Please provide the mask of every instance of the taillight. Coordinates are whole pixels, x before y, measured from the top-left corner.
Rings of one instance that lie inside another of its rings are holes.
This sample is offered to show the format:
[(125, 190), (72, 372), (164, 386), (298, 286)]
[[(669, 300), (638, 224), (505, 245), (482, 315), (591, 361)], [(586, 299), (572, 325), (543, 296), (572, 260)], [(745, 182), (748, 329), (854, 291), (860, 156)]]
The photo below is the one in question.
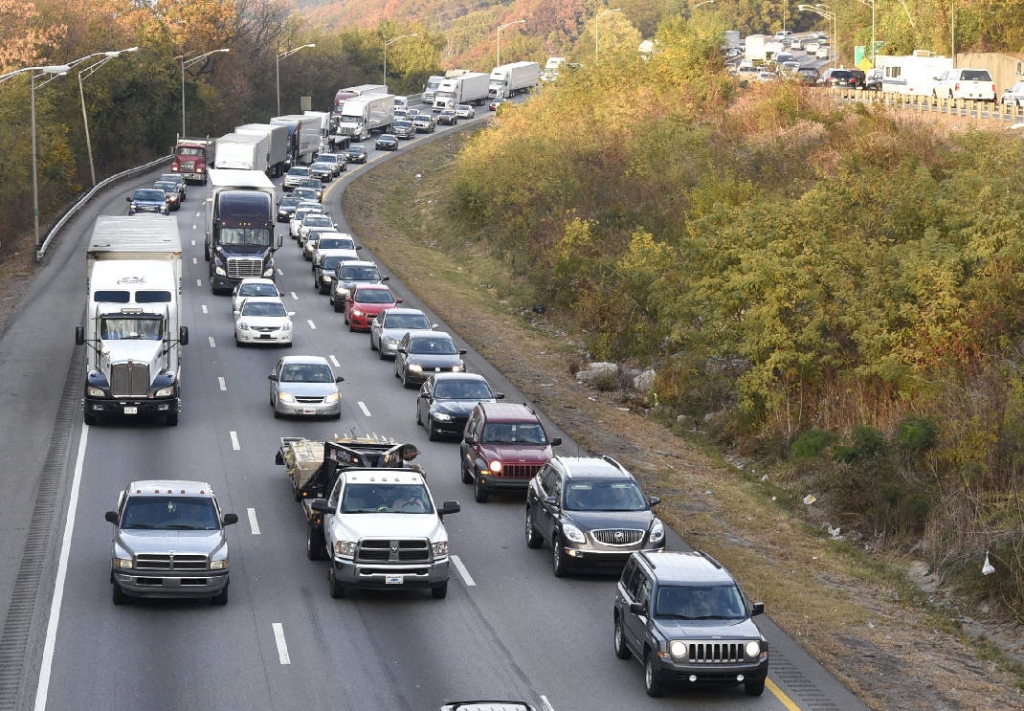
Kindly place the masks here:
[(954, 91), (959, 92), (960, 90), (960, 86), (958, 81), (954, 86)]

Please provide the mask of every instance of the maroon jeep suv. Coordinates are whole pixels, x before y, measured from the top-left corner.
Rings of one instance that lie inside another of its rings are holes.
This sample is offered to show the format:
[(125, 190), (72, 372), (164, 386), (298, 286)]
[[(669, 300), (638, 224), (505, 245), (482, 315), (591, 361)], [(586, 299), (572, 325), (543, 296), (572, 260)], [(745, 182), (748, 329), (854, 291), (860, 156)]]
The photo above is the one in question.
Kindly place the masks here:
[(474, 485), (474, 497), (477, 502), (486, 502), (491, 492), (517, 490), (526, 491), (531, 479), (552, 456), (552, 446), (561, 445), (561, 438), (549, 439), (537, 414), (528, 405), (502, 402), (482, 402), (477, 405), (469, 416), (460, 445), (461, 475), (464, 483)]

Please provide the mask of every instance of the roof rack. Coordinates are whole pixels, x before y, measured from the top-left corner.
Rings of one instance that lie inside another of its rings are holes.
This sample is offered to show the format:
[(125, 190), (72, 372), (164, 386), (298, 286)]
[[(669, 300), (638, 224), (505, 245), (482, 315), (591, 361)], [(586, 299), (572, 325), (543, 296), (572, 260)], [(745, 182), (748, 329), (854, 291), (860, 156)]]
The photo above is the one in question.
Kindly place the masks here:
[(629, 473), (627, 469), (620, 463), (609, 455), (602, 455), (601, 459), (603, 460), (625, 473)]

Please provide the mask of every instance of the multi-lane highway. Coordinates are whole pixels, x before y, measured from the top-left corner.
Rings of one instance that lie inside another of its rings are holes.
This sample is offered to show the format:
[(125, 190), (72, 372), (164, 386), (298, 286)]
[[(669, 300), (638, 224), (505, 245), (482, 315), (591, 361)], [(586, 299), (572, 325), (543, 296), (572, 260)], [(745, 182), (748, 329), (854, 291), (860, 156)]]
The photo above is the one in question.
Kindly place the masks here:
[[(479, 505), (459, 478), (457, 442), (431, 442), (415, 423), (414, 396), (394, 378), (392, 364), (371, 353), (367, 334), (350, 333), (322, 296), (313, 291), (310, 267), (288, 237), (277, 257), (279, 284), (294, 315), (295, 339), (292, 350), (235, 347), (229, 298), (210, 294), (203, 252), (203, 200), (209, 191), (194, 185), (176, 218), (184, 240), (185, 323), (191, 329), (183, 366), (184, 406), (179, 426), (118, 422), (85, 428), (80, 409), (81, 357), (72, 336), (84, 308), (84, 248), (96, 214), (122, 214), (128, 185), (101, 195), (67, 230), (0, 341), (4, 375), (0, 445), (11, 456), (0, 481), (0, 602), (7, 613), (0, 653), (0, 708), (67, 710), (262, 709), (431, 710), (452, 699), (491, 697), (524, 699), (547, 711), (645, 709), (688, 706), (724, 709), (856, 709), (864, 706), (766, 618), (757, 618), (771, 643), (769, 684), (762, 698), (745, 697), (741, 687), (716, 691), (673, 691), (660, 701), (644, 696), (640, 665), (615, 659), (610, 636), (615, 579), (604, 577), (553, 578), (548, 552), (527, 549), (522, 536), (523, 499), (501, 495)], [(283, 434), (322, 438), (342, 433), (381, 434), (417, 444), (435, 500), (459, 499), (463, 511), (446, 519), (456, 562), (447, 600), (433, 600), (428, 592), (360, 593), (340, 601), (329, 597), (325, 564), (305, 559), (305, 520), (273, 455)], [(230, 529), (232, 597), (226, 608), (197, 602), (146, 602), (114, 607), (108, 577), (111, 526), (102, 519), (125, 483), (138, 478), (183, 478), (207, 480), (241, 521)], [(268, 402), (268, 372), (284, 352), (329, 356), (345, 379), (341, 422), (275, 420)], [(371, 149), (369, 165), (353, 167), (327, 191), (325, 202), (344, 231), (340, 190), (383, 157)], [(471, 350), (467, 362), (513, 401), (524, 396)], [(412, 307), (427, 309), (393, 276), (390, 285)], [(566, 434), (552, 425), (548, 430), (576, 451)], [(677, 535), (669, 534), (669, 549), (685, 545)], [(403, 143), (398, 154), (414, 148), (419, 139)]]

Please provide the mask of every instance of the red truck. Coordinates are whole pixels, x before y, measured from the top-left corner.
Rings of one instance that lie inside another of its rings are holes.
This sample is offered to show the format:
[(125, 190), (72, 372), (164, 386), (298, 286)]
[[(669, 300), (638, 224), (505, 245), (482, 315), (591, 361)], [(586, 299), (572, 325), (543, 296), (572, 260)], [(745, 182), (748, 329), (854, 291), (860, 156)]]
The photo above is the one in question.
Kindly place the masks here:
[(214, 165), (214, 156), (216, 140), (208, 138), (183, 138), (178, 136), (174, 150), (174, 155), (170, 168), (171, 172), (181, 174), (187, 182), (206, 184), (208, 177), (208, 169)]

